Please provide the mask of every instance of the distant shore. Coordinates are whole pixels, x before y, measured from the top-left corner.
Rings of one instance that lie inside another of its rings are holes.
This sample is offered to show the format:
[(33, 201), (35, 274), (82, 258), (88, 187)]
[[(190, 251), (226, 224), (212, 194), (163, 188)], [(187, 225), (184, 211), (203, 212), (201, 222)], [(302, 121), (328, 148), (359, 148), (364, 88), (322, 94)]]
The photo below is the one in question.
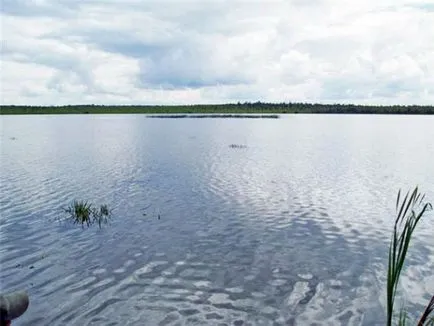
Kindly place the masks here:
[[(156, 114), (163, 118), (179, 118), (192, 117), (186, 114), (196, 114), (198, 118), (203, 116), (198, 115), (212, 115), (216, 114), (233, 115), (224, 117), (239, 117), (276, 118), (275, 114), (369, 114), (408, 114), (429, 115), (434, 114), (434, 106), (418, 106), (414, 105), (408, 106), (379, 106), (336, 104), (283, 103), (268, 103), (257, 102), (253, 103), (247, 103), (208, 105), (163, 105), (159, 106), (153, 105), (80, 105), (54, 106), (31, 106), (9, 105), (0, 105), (0, 114), (5, 115), (48, 114)], [(253, 115), (258, 116), (240, 116), (243, 115)]]

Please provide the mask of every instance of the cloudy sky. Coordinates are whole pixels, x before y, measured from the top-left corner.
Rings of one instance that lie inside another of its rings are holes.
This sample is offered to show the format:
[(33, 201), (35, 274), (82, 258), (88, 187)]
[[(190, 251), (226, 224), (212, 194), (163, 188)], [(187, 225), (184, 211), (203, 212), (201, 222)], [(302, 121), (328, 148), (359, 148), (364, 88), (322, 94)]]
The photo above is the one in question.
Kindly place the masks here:
[(348, 103), (373, 104), (434, 104), (434, 0), (232, 0), (158, 0), (1, 0), (1, 104), (61, 105), (66, 104), (175, 104), (216, 103), (246, 101)]

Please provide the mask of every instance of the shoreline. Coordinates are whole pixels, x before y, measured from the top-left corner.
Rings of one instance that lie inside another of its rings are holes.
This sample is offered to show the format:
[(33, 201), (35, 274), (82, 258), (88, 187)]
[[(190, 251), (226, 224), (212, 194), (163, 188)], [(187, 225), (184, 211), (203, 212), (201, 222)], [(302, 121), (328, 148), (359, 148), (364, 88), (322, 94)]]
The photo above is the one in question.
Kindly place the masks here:
[(416, 105), (406, 106), (380, 106), (333, 104), (284, 103), (277, 104), (256, 102), (256, 103), (221, 104), (215, 105), (210, 104), (206, 105), (76, 105), (52, 106), (0, 105), (0, 115), (21, 115), (44, 114), (149, 114), (158, 115), (162, 118), (172, 118), (191, 117), (193, 114), (195, 118), (212, 117), (216, 115), (235, 118), (240, 116), (250, 118), (253, 116), (274, 116), (280, 114), (378, 114), (401, 115), (430, 115), (434, 114), (434, 106), (420, 106)]

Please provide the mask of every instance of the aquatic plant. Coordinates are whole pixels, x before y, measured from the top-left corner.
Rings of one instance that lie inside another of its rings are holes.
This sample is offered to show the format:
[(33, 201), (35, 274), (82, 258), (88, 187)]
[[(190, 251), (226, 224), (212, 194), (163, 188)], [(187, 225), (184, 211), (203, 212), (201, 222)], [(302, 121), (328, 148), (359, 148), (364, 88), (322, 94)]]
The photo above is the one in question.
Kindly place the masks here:
[(168, 118), (172, 119), (189, 118), (197, 119), (206, 118), (216, 118), (225, 119), (229, 118), (244, 119), (279, 119), (279, 115), (275, 114), (220, 114), (176, 114), (150, 115), (146, 117), (151, 118)]
[[(425, 196), (420, 193), (417, 186), (412, 192), (408, 192), (401, 201), (401, 189), (398, 193), (396, 203), (396, 208), (397, 216), (395, 220), (394, 228), (389, 250), (389, 254), (387, 280), (387, 326), (392, 326), (394, 310), (394, 305), (397, 292), (397, 288), (402, 269), (405, 261), (411, 238), (416, 227), (422, 217), (427, 211), (432, 209), (431, 203), (424, 203)], [(429, 318), (434, 309), (434, 295), (426, 308), (419, 321), (418, 326), (430, 325), (434, 326), (434, 317)], [(398, 324), (403, 326), (406, 325), (408, 317), (405, 311), (402, 308), (398, 317)]]
[(428, 321), (429, 316), (431, 315), (434, 310), (434, 296), (433, 296), (430, 301), (430, 302), (426, 308), (418, 324), (418, 326), (424, 326), (422, 325), (430, 326), (434, 326), (434, 316), (432, 316)]
[(247, 148), (247, 147), (246, 145), (238, 144), (230, 144), (229, 146), (230, 148), (241, 149)]
[(88, 227), (96, 223), (98, 224), (99, 228), (101, 228), (103, 223), (106, 224), (113, 214), (107, 205), (102, 205), (98, 208), (91, 203), (87, 201), (82, 201), (74, 200), (65, 208), (63, 208), (64, 212), (68, 214), (68, 219), (72, 220), (74, 224), (81, 224), (83, 228), (85, 225)]

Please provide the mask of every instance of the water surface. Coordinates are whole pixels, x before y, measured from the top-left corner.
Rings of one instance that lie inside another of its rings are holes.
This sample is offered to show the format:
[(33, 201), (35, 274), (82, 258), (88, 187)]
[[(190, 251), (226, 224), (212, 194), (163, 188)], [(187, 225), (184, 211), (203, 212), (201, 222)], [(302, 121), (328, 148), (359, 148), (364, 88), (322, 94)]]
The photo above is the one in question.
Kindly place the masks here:
[[(149, 119), (142, 115), (70, 115), (66, 116), (0, 116), (0, 284), (2, 290), (28, 289), (32, 304), (16, 325), (384, 325), (385, 283), (388, 244), (394, 217), (394, 203), (398, 188), (408, 189), (418, 184), (434, 203), (434, 119), (430, 116), (288, 115), (278, 119)], [(406, 306), (413, 315), (418, 314), (434, 292), (434, 218), (431, 212), (417, 231), (402, 280)], [(62, 215), (61, 208), (75, 198), (110, 204), (114, 215), (112, 223), (100, 230), (96, 228), (85, 229), (56, 221)]]

